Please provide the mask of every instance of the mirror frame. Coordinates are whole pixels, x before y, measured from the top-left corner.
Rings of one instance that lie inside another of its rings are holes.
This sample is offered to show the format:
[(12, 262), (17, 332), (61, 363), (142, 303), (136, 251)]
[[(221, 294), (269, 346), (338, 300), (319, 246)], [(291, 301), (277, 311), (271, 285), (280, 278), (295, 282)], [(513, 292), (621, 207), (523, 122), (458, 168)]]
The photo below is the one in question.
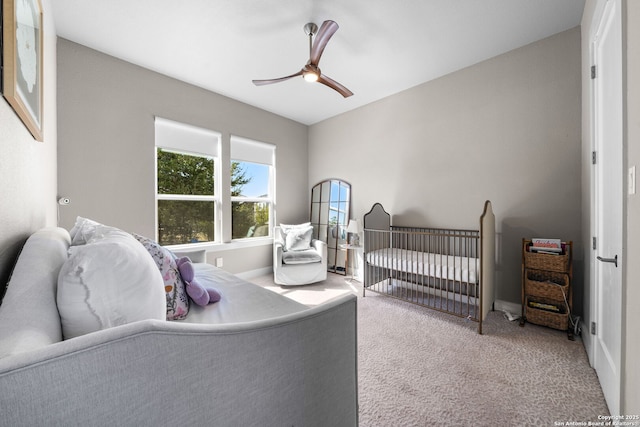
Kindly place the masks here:
[(351, 203), (351, 184), (341, 179), (331, 178), (320, 182), (313, 186), (311, 192), (310, 221), (313, 228), (313, 238), (324, 241), (327, 245), (327, 268), (329, 272), (346, 275), (347, 252), (345, 246), (347, 242), (347, 228), (350, 217)]

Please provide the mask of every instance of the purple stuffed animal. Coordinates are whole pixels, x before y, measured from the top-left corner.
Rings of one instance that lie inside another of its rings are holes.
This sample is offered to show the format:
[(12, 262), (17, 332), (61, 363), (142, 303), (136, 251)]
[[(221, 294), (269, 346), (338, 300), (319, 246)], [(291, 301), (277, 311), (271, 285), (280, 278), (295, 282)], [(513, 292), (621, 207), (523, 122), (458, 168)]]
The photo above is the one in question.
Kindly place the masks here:
[(222, 298), (218, 291), (212, 288), (206, 288), (198, 282), (195, 276), (195, 272), (190, 258), (185, 256), (176, 261), (180, 274), (186, 286), (186, 291), (188, 295), (197, 305), (204, 306), (208, 304), (217, 302)]

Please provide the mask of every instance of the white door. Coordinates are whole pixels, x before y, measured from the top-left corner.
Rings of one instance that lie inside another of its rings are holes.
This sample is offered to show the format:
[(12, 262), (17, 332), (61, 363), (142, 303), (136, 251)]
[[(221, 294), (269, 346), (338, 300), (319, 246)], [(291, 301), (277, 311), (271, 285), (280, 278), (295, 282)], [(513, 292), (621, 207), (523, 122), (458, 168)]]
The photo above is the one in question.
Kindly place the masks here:
[(623, 201), (623, 138), (622, 57), (621, 0), (607, 0), (593, 43), (593, 53), (596, 67), (593, 81), (594, 99), (595, 149), (596, 153), (595, 176), (595, 224), (596, 248), (593, 261), (595, 266), (595, 308), (591, 318), (595, 319), (594, 364), (611, 414), (620, 414), (621, 358), (621, 313), (622, 307), (621, 276)]

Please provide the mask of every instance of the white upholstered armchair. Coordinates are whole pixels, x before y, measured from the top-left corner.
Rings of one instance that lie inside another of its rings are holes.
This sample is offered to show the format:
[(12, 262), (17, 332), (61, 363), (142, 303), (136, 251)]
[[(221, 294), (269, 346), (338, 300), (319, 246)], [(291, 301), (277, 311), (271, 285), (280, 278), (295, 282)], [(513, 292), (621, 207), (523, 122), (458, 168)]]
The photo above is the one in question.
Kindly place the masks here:
[(283, 225), (274, 228), (274, 244), (273, 251), (274, 263), (273, 267), (275, 283), (281, 285), (305, 285), (325, 280), (327, 276), (327, 247), (325, 242), (311, 238), (312, 228), (309, 224), (302, 224), (293, 226)]

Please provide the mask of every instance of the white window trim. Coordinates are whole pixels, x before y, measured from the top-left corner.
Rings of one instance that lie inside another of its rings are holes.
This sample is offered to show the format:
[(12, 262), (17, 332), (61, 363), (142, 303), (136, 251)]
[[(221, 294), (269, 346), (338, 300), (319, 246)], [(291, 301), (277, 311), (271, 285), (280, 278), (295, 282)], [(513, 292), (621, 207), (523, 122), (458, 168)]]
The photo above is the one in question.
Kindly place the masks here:
[(230, 242), (208, 242), (194, 243), (175, 245), (167, 245), (165, 247), (174, 252), (184, 252), (202, 250), (208, 253), (211, 252), (221, 252), (230, 250), (264, 246), (269, 246), (273, 244), (273, 237), (269, 236), (262, 237), (235, 239)]
[(159, 194), (158, 195), (156, 191), (157, 199), (160, 200), (165, 200), (188, 201), (214, 201), (219, 202), (219, 198), (215, 196), (197, 195), (187, 195), (165, 194)]

